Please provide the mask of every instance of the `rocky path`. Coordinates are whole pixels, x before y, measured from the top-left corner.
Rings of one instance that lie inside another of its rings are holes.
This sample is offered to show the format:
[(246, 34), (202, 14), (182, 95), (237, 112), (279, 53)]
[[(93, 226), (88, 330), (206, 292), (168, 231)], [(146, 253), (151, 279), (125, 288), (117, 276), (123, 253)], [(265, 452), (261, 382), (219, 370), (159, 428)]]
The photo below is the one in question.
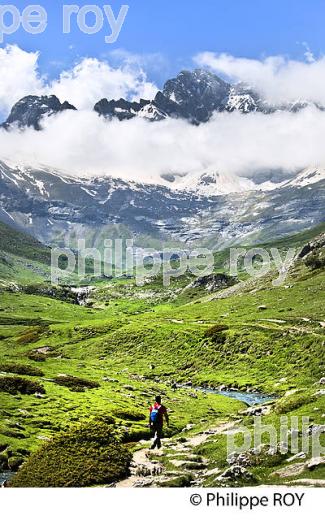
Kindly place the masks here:
[[(195, 448), (208, 441), (211, 436), (219, 434), (226, 434), (232, 432), (238, 427), (236, 421), (223, 423), (208, 430), (194, 435), (187, 438), (185, 442), (181, 442), (176, 439), (168, 439), (164, 441), (162, 450), (158, 450), (152, 451), (147, 448), (140, 449), (134, 453), (131, 465), (131, 475), (126, 479), (117, 483), (115, 487), (119, 488), (138, 487), (156, 487), (172, 480), (173, 478), (191, 476), (191, 487), (200, 486), (205, 477), (219, 474), (220, 470), (216, 467), (209, 471), (207, 468), (209, 461), (197, 456), (192, 452)], [(169, 462), (173, 466), (173, 470), (166, 470), (164, 465), (158, 460), (164, 456), (167, 457)]]

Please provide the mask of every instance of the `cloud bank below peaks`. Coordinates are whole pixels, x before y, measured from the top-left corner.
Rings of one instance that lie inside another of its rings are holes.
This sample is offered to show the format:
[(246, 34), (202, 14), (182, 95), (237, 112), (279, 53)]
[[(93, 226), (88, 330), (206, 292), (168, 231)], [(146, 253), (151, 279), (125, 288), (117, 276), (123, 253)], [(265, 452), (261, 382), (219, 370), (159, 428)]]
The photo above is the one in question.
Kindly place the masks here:
[(310, 166), (325, 165), (324, 137), (325, 133), (325, 113), (313, 108), (308, 108), (298, 113), (277, 112), (269, 115), (254, 113), (245, 115), (238, 113), (220, 113), (215, 115), (211, 121), (198, 127), (181, 120), (168, 119), (160, 122), (152, 123), (139, 119), (122, 122), (116, 121), (107, 122), (92, 111), (67, 111), (47, 119), (44, 130), (39, 133), (32, 129), (10, 132), (0, 131), (0, 150), (5, 152), (5, 156), (17, 162), (35, 166), (42, 164), (67, 171), (76, 176), (110, 176), (142, 182), (168, 184), (163, 178), (168, 174), (184, 175), (199, 171), (213, 170), (236, 175), (249, 176), (258, 170), (283, 169), (290, 171)]

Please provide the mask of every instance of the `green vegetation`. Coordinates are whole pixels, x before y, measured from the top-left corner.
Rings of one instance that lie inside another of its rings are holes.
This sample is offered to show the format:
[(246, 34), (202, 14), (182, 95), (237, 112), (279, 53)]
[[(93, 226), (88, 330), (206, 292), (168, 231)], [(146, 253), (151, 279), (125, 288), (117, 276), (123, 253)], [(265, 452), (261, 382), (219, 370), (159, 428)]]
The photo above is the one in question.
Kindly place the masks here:
[(58, 436), (46, 444), (30, 457), (28, 461), (14, 478), (11, 484), (14, 487), (83, 487), (106, 483), (107, 484), (121, 479), (127, 475), (131, 459), (131, 455), (121, 442), (115, 428), (113, 419), (105, 417), (74, 427), (68, 432)]
[[(193, 279), (188, 275), (174, 281), (169, 289), (162, 287), (160, 277), (146, 281), (142, 287), (137, 287), (133, 279), (124, 278), (98, 282), (86, 306), (79, 306), (66, 297), (66, 288), (59, 288), (51, 294), (33, 279), (21, 289), (5, 287), (0, 292), (0, 469), (17, 468), (24, 462), (12, 483), (16, 486), (79, 486), (104, 485), (126, 477), (130, 461), (129, 451), (138, 450), (137, 441), (149, 439), (147, 424), (148, 407), (157, 393), (161, 394), (170, 411), (171, 428), (165, 432), (173, 442), (180, 443), (182, 436), (188, 437), (225, 422), (236, 420), (251, 429), (253, 417), (244, 414), (246, 405), (228, 397), (200, 391), (195, 387), (227, 388), (264, 392), (276, 398), (264, 420), (280, 429), (280, 415), (303, 417), (307, 414), (315, 424), (322, 424), (325, 407), (325, 398), (319, 381), (325, 376), (324, 353), (324, 309), (322, 305), (325, 285), (324, 265), (310, 265), (307, 258), (296, 260), (283, 286), (273, 286), (274, 272), (259, 279), (243, 281), (222, 291), (210, 291), (204, 286), (188, 288)], [(160, 485), (188, 486), (205, 459), (209, 470), (229, 468), (226, 458), (226, 435), (217, 433), (193, 448), (192, 456), (199, 457), (181, 471), (171, 463), (169, 447), (160, 459), (171, 476)], [(284, 483), (276, 473), (288, 465), (287, 457), (271, 455), (266, 450), (250, 461), (251, 483)], [(281, 248), (301, 246), (319, 232), (318, 230), (278, 241)], [(317, 468), (312, 472), (306, 468), (299, 478), (324, 478), (324, 468)], [(216, 271), (223, 270), (227, 256), (225, 252), (216, 254)], [(221, 485), (213, 474), (204, 478), (203, 485)], [(244, 477), (230, 482), (240, 486), (247, 481)], [(173, 382), (187, 385), (174, 391)], [(318, 258), (324, 254), (322, 249), (313, 253)]]
[(6, 377), (0, 376), (0, 392), (7, 392), (11, 394), (16, 394), (18, 393), (30, 395), (31, 394), (38, 393), (42, 394), (45, 393), (44, 387), (40, 384), (30, 380), (18, 377), (9, 377), (11, 376)]
[(43, 376), (45, 374), (38, 368), (30, 365), (17, 363), (0, 363), (0, 372), (6, 372), (21, 375), (39, 376)]
[(50, 265), (51, 256), (51, 252), (50, 248), (45, 246), (33, 237), (8, 226), (0, 221), (0, 237), (1, 251), (19, 257)]
[(65, 375), (60, 375), (53, 379), (56, 384), (67, 387), (72, 391), (79, 392), (85, 391), (86, 389), (97, 388), (100, 386), (97, 382), (93, 382), (85, 379), (73, 376)]

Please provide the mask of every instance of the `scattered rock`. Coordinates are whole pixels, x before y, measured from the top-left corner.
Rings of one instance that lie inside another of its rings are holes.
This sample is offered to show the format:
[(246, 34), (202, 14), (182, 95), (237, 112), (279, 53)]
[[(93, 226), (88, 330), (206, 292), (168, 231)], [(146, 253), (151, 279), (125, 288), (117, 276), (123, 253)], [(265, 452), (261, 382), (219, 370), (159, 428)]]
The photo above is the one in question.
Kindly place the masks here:
[(314, 470), (314, 469), (325, 465), (325, 457), (316, 457), (318, 458), (313, 458), (308, 464), (307, 466), (309, 470)]
[(299, 463), (295, 464), (292, 464), (291, 466), (281, 469), (278, 470), (272, 473), (271, 476), (274, 476), (282, 478), (293, 477), (298, 475), (302, 473), (306, 468), (306, 463)]
[(127, 389), (125, 390), (133, 391), (135, 390), (133, 386), (129, 385), (123, 385), (123, 388)]
[(325, 432), (325, 425), (310, 425), (308, 429), (308, 434), (312, 436), (314, 436)]
[(300, 453), (294, 455), (288, 459), (287, 458), (287, 462), (292, 462), (298, 459), (304, 459), (306, 458), (306, 454), (304, 452), (300, 452)]
[(250, 453), (249, 452), (246, 452), (242, 453), (234, 453), (229, 455), (227, 459), (228, 464), (232, 466), (235, 466), (248, 467), (252, 465), (252, 457)]
[(205, 477), (209, 477), (212, 476), (217, 475), (219, 474), (221, 470), (220, 469), (216, 467), (216, 468), (211, 469), (205, 472), (204, 475)]
[(194, 282), (185, 287), (184, 291), (191, 289), (202, 288), (209, 292), (214, 292), (225, 288), (230, 287), (238, 283), (238, 279), (222, 273), (217, 273), (196, 278)]
[(240, 480), (250, 481), (254, 481), (256, 480), (254, 476), (244, 468), (241, 466), (237, 465), (233, 465), (221, 474), (216, 480), (229, 480), (233, 481)]
[(192, 429), (195, 425), (196, 424), (192, 424), (191, 423), (187, 424), (185, 428), (183, 428), (182, 432), (186, 432)]
[(270, 413), (271, 407), (269, 406), (252, 406), (254, 407), (250, 407), (244, 410), (239, 412), (241, 414), (239, 415), (252, 416), (257, 416), (268, 415), (266, 414)]

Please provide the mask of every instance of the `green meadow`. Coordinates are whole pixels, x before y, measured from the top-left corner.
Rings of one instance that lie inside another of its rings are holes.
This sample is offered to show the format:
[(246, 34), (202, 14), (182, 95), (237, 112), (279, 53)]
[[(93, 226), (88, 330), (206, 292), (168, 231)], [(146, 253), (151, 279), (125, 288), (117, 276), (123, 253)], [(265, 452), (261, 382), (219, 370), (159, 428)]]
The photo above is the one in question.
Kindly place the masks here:
[[(198, 388), (223, 388), (247, 392), (262, 392), (270, 397), (267, 413), (263, 419), (280, 431), (280, 416), (301, 418), (308, 415), (313, 426), (324, 423), (325, 403), (324, 387), (320, 382), (325, 375), (324, 356), (325, 290), (324, 245), (316, 249), (317, 261), (296, 260), (283, 286), (273, 286), (274, 271), (261, 278), (248, 279), (244, 271), (240, 271), (238, 283), (220, 291), (208, 291), (204, 284), (200, 287), (188, 287), (193, 279), (187, 274), (164, 289), (160, 278), (148, 279), (142, 287), (137, 287), (134, 279), (90, 280), (94, 287), (86, 306), (70, 301), (65, 292), (49, 293), (49, 250), (34, 240), (11, 234), (1, 226), (0, 277), (0, 471), (11, 471), (15, 473), (11, 486), (97, 486), (113, 484), (128, 476), (132, 454), (149, 440), (148, 409), (156, 394), (161, 394), (170, 414), (170, 427), (164, 431), (168, 442), (161, 456), (151, 454), (150, 458), (159, 460), (169, 478), (157, 480), (153, 485), (182, 486), (195, 482), (199, 473), (201, 486), (247, 485), (247, 475), (234, 476), (227, 480), (218, 479), (218, 474), (227, 470), (226, 435), (216, 432), (192, 448), (190, 453), (192, 464), (176, 465), (172, 463), (183, 458), (173, 448), (208, 429), (230, 422), (253, 429), (253, 416), (247, 414), (247, 404), (226, 396), (204, 392)], [(248, 471), (251, 485), (293, 483), (299, 478), (311, 486), (325, 480), (324, 461), (311, 470), (307, 467), (312, 455), (311, 450), (304, 456), (305, 467), (297, 472), (284, 472), (294, 463), (289, 461), (290, 455), (269, 454), (267, 449), (268, 439), (265, 435), (261, 454), (250, 456)], [(301, 247), (324, 230), (324, 226), (278, 242), (281, 252), (290, 247)], [(227, 251), (215, 254), (215, 273), (226, 272)], [(324, 432), (319, 439), (324, 443)], [(274, 243), (262, 247), (275, 247)]]

